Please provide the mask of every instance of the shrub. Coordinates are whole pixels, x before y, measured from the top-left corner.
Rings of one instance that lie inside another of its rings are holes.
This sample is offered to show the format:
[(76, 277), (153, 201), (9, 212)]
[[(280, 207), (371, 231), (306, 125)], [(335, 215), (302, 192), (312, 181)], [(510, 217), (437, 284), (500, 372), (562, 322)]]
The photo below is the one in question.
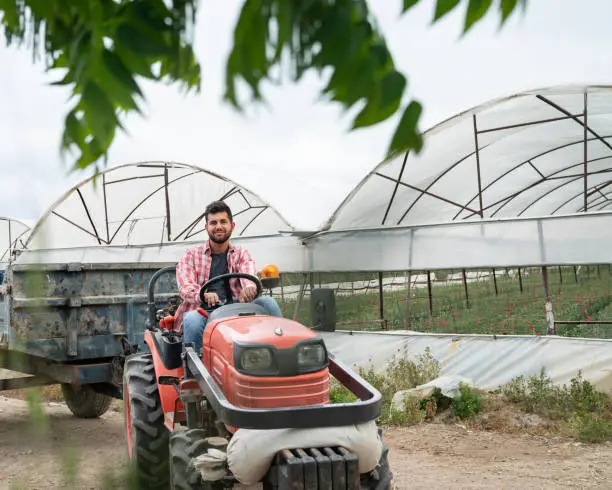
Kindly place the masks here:
[(452, 402), (452, 408), (454, 415), (462, 419), (472, 418), (481, 411), (483, 404), (483, 399), (479, 392), (468, 385), (468, 384), (461, 382), (459, 388), (459, 396), (455, 397)]

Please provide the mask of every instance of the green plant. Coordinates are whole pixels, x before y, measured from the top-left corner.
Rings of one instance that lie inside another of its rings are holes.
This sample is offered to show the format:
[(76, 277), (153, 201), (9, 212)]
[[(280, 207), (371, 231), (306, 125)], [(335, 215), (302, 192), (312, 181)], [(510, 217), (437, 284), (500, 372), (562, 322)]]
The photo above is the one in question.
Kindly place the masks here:
[[(60, 1), (3, 0), (0, 4), (0, 17), (7, 44), (20, 46), (28, 42), (36, 61), (43, 52), (47, 71), (60, 72), (62, 78), (53, 84), (69, 86), (76, 101), (65, 118), (61, 146), (63, 150), (77, 149), (76, 168), (87, 168), (106, 156), (118, 129), (124, 129), (119, 115), (141, 111), (137, 99), (145, 100), (138, 78), (156, 82), (166, 81), (199, 92), (201, 81), (200, 65), (194, 51), (195, 27), (199, 0), (66, 0)], [(408, 79), (396, 67), (383, 35), (366, 0), (316, 1), (290, 0), (245, 0), (233, 31), (233, 45), (225, 66), (226, 82), (224, 99), (241, 111), (244, 105), (239, 101), (236, 81), (245, 81), (254, 101), (263, 101), (260, 85), (264, 82), (278, 82), (285, 70), (295, 83), (313, 71), (328, 78), (321, 95), (348, 110), (364, 102), (352, 125), (353, 129), (376, 125), (402, 112), (388, 148), (388, 153), (411, 149), (419, 151), (422, 145), (418, 124), (421, 113), (421, 104), (413, 99), (400, 111)], [(433, 22), (440, 20), (461, 5), (467, 4), (463, 29), (465, 33), (490, 10), (494, 2), (477, 0), (437, 0)], [(501, 0), (497, 6), (503, 25), (518, 5), (525, 7), (528, 0)], [(420, 0), (403, 0), (402, 14), (417, 4)]]
[(459, 396), (453, 398), (452, 405), (453, 414), (462, 419), (472, 418), (481, 411), (483, 404), (483, 399), (479, 392), (462, 381), (459, 387)]
[(538, 376), (517, 377), (503, 387), (502, 391), (509, 401), (515, 403), (525, 411), (565, 423), (569, 430), (570, 435), (586, 442), (600, 442), (612, 439), (612, 421), (609, 417), (611, 410), (612, 402), (606, 394), (596, 390), (592, 384), (583, 378), (580, 371), (570, 381), (570, 385), (555, 386), (543, 368)]
[[(401, 420), (411, 421), (425, 416), (425, 409), (421, 410), (420, 401), (418, 406), (414, 409), (411, 405), (403, 411), (392, 408), (391, 404), (393, 397), (397, 392), (410, 389), (430, 381), (438, 377), (440, 373), (440, 364), (433, 356), (430, 349), (426, 348), (423, 354), (416, 356), (415, 360), (400, 358), (393, 358), (383, 372), (377, 372), (371, 365), (366, 369), (362, 367), (358, 370), (359, 375), (374, 387), (382, 393), (382, 415), (379, 421), (383, 423), (390, 423), (399, 424)], [(330, 377), (330, 403), (350, 403), (356, 400), (356, 396), (332, 377)], [(414, 410), (423, 413), (418, 415)], [(406, 411), (411, 412), (406, 415)]]

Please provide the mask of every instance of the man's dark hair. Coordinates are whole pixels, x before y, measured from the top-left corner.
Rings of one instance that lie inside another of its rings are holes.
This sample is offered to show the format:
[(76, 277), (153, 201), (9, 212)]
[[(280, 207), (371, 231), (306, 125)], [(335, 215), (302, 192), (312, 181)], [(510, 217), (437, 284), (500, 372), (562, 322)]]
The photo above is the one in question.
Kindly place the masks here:
[(204, 216), (207, 223), (209, 214), (214, 214), (224, 212), (228, 214), (230, 221), (233, 221), (232, 213), (228, 205), (223, 201), (214, 201), (208, 205), (205, 210)]

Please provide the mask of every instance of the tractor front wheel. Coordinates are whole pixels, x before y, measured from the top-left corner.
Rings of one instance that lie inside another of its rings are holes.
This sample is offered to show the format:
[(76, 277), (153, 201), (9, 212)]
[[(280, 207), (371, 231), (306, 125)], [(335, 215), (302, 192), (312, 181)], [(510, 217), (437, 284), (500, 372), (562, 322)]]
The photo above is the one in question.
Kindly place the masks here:
[(224, 488), (221, 484), (212, 482), (204, 482), (199, 471), (190, 463), (197, 457), (207, 452), (208, 446), (205, 440), (207, 436), (205, 431), (201, 429), (188, 429), (186, 430), (178, 430), (172, 433), (170, 437), (170, 468), (172, 484), (171, 488), (174, 490), (191, 490), (195, 489), (210, 490), (220, 490)]
[(363, 490), (395, 490), (395, 485), (393, 479), (393, 474), (390, 467), (388, 456), (389, 451), (387, 446), (385, 444), (383, 448), (383, 453), (377, 468), (369, 476), (365, 482), (362, 481), (361, 488)]
[(169, 481), (169, 433), (164, 424), (164, 415), (159, 394), (153, 361), (151, 354), (138, 354), (127, 358), (124, 369), (123, 382), (125, 428), (128, 450), (128, 456), (140, 488), (155, 489), (164, 489), (168, 487)]
[(106, 395), (96, 392), (91, 386), (86, 384), (82, 385), (61, 384), (63, 397), (68, 407), (75, 416), (79, 418), (97, 418), (104, 414), (109, 408), (113, 398)]

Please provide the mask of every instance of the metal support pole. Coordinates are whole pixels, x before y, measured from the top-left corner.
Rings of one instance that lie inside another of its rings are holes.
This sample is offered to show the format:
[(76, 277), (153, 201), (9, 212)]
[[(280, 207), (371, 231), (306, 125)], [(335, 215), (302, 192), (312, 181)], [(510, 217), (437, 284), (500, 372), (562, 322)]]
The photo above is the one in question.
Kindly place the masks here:
[(286, 305), (284, 294), (283, 277), (283, 273), (279, 274), (280, 283), (281, 303), (281, 307), (284, 313)]
[(299, 311), (303, 297), (305, 293), (306, 284), (308, 279), (308, 274), (304, 274), (304, 278), (297, 297), (293, 316), (293, 320), (296, 321), (298, 317)]
[(466, 270), (462, 268), (462, 275), (464, 290), (465, 294), (466, 306), (469, 310), (470, 307), (467, 278), (466, 275)]
[(559, 274), (560, 284), (563, 284), (563, 280), (562, 269), (560, 265), (559, 268)]
[(573, 266), (573, 270), (575, 279), (575, 282), (578, 283), (577, 272), (577, 267), (575, 266)]
[(407, 275), (406, 284), (406, 295), (405, 299), (404, 320), (404, 328), (408, 330), (410, 329), (411, 302), (411, 271), (408, 271)]
[(584, 160), (584, 170), (583, 168), (584, 176), (584, 192), (583, 196), (584, 200), (584, 212), (587, 212), (588, 208), (588, 142), (588, 111), (587, 94), (585, 91), (584, 96), (584, 142), (583, 146)]
[(379, 271), (378, 275), (379, 287), (379, 311), (380, 319), (384, 321), (384, 308), (383, 287), (383, 273)]
[(519, 286), (521, 294), (523, 293), (523, 285), (521, 269), (519, 266), (518, 270)]
[(543, 266), (542, 269), (543, 282), (545, 293), (546, 302), (545, 307), (546, 311), (547, 331), (547, 335), (555, 335), (556, 331), (554, 317), (552, 309), (552, 304), (550, 294), (548, 278), (548, 274), (547, 267)]
[(482, 184), (480, 164), (480, 158), (478, 136), (478, 132), (476, 116), (474, 113), (473, 118), (473, 126), (475, 146), (475, 152), (477, 172), (478, 193), (479, 203), (479, 213), (481, 218), (483, 218), (484, 214), (482, 192)]
[(495, 295), (498, 296), (498, 287), (496, 277), (495, 269), (493, 267), (492, 271), (492, 275), (494, 284)]
[(430, 315), (434, 316), (433, 315), (433, 300), (432, 293), (431, 276), (431, 272), (427, 270), (427, 281), (428, 289), (429, 309)]

